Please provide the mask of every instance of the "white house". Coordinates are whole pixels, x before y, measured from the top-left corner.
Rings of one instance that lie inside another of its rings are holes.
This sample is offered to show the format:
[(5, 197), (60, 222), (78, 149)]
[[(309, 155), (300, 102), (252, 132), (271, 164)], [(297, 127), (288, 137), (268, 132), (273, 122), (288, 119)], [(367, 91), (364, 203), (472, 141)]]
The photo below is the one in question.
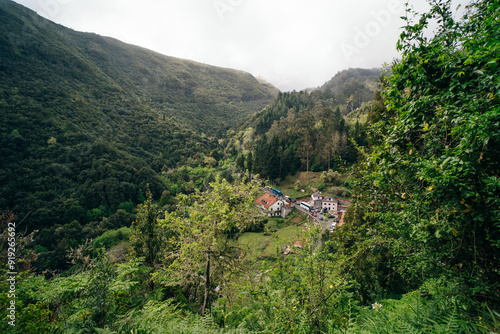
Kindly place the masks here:
[(331, 212), (337, 212), (338, 210), (338, 205), (339, 201), (331, 196), (327, 196), (323, 198), (322, 205), (322, 209), (325, 209)]
[(279, 200), (275, 197), (267, 193), (263, 195), (263, 196), (256, 200), (256, 204), (260, 207), (262, 213), (268, 216), (269, 217), (276, 216), (280, 216), (282, 215), (282, 211), (284, 208), (284, 201)]
[(312, 201), (312, 203), (311, 204), (316, 207), (321, 208), (322, 206), (322, 202), (324, 197), (320, 192), (316, 192), (311, 195)]

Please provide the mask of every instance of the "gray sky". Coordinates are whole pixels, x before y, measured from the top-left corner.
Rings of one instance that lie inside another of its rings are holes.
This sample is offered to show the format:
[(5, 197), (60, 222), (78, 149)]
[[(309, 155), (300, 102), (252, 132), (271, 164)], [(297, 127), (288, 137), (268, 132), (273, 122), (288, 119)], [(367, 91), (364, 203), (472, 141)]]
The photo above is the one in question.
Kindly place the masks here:
[[(166, 55), (189, 59), (208, 64), (247, 71), (270, 82), (283, 91), (320, 86), (339, 71), (352, 67), (372, 68), (379, 67), (397, 57), (395, 46), (403, 23), (399, 16), (404, 15), (404, 0), (199, 0), (15, 0), (53, 21), (79, 31), (92, 32), (144, 47)], [(416, 10), (426, 9), (425, 0), (414, 0)], [(466, 0), (455, 0), (454, 3), (466, 3)]]

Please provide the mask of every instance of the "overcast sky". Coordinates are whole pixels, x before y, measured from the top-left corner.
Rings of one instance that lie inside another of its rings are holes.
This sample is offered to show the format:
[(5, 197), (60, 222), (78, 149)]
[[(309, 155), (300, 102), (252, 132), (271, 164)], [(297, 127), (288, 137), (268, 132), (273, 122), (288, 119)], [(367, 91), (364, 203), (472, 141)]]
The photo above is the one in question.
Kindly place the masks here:
[[(402, 24), (400, 16), (404, 15), (404, 0), (197, 0), (15, 0), (53, 21), (79, 31), (92, 32), (144, 47), (166, 55), (189, 59), (208, 64), (247, 71), (270, 82), (283, 91), (296, 90), (320, 86), (339, 71), (351, 67), (374, 68), (390, 62), (397, 56), (395, 48)], [(414, 0), (416, 9), (422, 10), (426, 9), (425, 0)], [(454, 3), (466, 3), (466, 0), (455, 0)]]

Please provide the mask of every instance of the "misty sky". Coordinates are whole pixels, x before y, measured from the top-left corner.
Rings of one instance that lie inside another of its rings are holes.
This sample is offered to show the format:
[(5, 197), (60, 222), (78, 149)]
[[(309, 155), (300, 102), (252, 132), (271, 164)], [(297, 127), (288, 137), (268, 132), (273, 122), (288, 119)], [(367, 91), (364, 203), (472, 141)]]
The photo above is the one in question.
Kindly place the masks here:
[[(395, 47), (403, 22), (400, 18), (404, 13), (404, 0), (191, 0), (15, 0), (53, 21), (79, 31), (92, 32), (151, 49), (166, 55), (189, 59), (208, 64), (247, 71), (270, 82), (283, 91), (296, 90), (320, 86), (339, 71), (352, 67), (372, 68), (379, 67), (397, 57)], [(415, 8), (424, 11), (427, 7), (424, 0), (414, 0)], [(454, 3), (467, 3), (467, 0), (455, 0)]]

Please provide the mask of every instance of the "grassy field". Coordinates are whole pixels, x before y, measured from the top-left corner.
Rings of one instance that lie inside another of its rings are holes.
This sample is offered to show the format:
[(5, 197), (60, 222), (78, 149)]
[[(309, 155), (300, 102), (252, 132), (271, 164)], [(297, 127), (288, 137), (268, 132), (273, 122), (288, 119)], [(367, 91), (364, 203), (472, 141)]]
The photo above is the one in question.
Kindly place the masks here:
[(274, 257), (276, 253), (276, 246), (280, 249), (285, 245), (289, 245), (292, 246), (294, 242), (302, 240), (304, 232), (304, 225), (307, 221), (307, 217), (295, 210), (285, 219), (281, 218), (269, 218), (265, 228), (265, 232), (249, 232), (243, 233), (239, 236), (238, 241), (246, 251), (246, 260), (251, 261), (257, 261), (262, 259), (266, 259), (270, 257)]
[(349, 175), (345, 174), (342, 175), (337, 185), (325, 183), (321, 180), (321, 172), (300, 172), (295, 175), (286, 177), (277, 188), (281, 190), (284, 194), (293, 198), (298, 199), (309, 197), (314, 192), (320, 191), (325, 195), (331, 195), (335, 197), (350, 198), (350, 190), (345, 187), (345, 182), (349, 179)]
[[(304, 240), (304, 235), (305, 223), (307, 223), (307, 216), (295, 209), (286, 219), (279, 217), (271, 217), (267, 219), (263, 232), (248, 232), (242, 233), (237, 240), (246, 251), (245, 258), (249, 263), (253, 262), (258, 266), (258, 261), (275, 258), (277, 250), (282, 251), (286, 244), (293, 248), (293, 242)], [(284, 194), (300, 201), (302, 198), (309, 198), (312, 193), (320, 191), (325, 195), (332, 195), (336, 197), (348, 198), (349, 189), (343, 186), (349, 175), (344, 175), (337, 181), (337, 185), (329, 184), (325, 184), (321, 179), (321, 173), (309, 172), (301, 172), (293, 176), (289, 176), (284, 180), (276, 188), (280, 189)]]

